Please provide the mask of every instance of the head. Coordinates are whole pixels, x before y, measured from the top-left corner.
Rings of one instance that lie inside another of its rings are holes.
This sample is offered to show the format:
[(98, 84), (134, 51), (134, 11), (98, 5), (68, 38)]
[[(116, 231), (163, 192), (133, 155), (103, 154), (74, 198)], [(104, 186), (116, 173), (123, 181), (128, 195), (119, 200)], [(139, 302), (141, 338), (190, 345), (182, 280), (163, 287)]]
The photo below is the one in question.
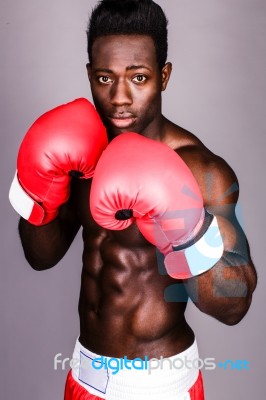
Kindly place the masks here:
[(155, 47), (158, 65), (161, 70), (165, 64), (167, 59), (168, 41), (167, 26), (168, 22), (164, 13), (160, 6), (151, 0), (101, 0), (93, 10), (90, 19), (87, 31), (87, 48), (89, 60), (92, 64), (92, 47), (94, 42), (98, 37), (112, 35), (145, 35), (150, 36), (153, 40)]
[(167, 19), (160, 6), (151, 0), (101, 0), (92, 12), (87, 31), (89, 64), (87, 66), (93, 98), (97, 109), (110, 131), (114, 134), (130, 130), (145, 134), (145, 129), (161, 117), (161, 93), (166, 87), (171, 71), (171, 63), (166, 63), (167, 55)]

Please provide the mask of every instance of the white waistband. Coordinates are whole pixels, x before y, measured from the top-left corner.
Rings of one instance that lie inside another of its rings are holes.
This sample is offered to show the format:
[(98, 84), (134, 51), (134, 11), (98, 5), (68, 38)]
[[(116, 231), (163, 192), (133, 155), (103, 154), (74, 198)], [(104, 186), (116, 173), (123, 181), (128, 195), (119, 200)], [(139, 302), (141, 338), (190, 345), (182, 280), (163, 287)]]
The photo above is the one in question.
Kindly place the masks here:
[(98, 355), (88, 350), (77, 340), (73, 354), (72, 369), (72, 376), (81, 386), (91, 393), (107, 400), (162, 400), (190, 400), (189, 390), (197, 380), (199, 372), (197, 367), (198, 351), (196, 340), (194, 341), (193, 345), (183, 352), (168, 358), (154, 359), (149, 359), (146, 357), (130, 360), (125, 357), (121, 358), (107, 357)]

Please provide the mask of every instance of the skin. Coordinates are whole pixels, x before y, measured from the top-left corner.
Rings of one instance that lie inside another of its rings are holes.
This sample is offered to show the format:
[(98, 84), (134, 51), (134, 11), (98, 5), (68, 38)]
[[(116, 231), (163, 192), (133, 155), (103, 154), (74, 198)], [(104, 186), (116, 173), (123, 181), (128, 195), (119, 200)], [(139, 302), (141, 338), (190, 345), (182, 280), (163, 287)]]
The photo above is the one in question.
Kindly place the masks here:
[[(172, 65), (168, 62), (161, 71), (157, 62), (154, 44), (149, 36), (107, 36), (96, 39), (92, 51), (92, 62), (87, 68), (93, 97), (97, 110), (107, 127), (110, 140), (126, 131), (133, 131), (157, 141), (165, 143), (179, 154), (192, 171), (202, 192), (205, 208), (215, 214), (223, 237), (225, 249), (223, 256), (212, 269), (199, 276), (182, 282), (160, 274), (158, 270), (155, 247), (146, 241), (134, 223), (124, 231), (114, 231), (103, 229), (95, 223), (88, 208), (91, 180), (73, 180), (70, 200), (62, 206), (58, 217), (47, 225), (36, 227), (21, 219), (19, 229), (26, 258), (34, 269), (41, 270), (53, 267), (66, 253), (81, 225), (84, 243), (83, 264), (79, 305), (80, 325), (80, 342), (94, 353), (115, 357), (168, 357), (183, 351), (194, 342), (194, 334), (185, 319), (186, 302), (167, 302), (164, 298), (164, 291), (170, 285), (179, 283), (185, 298), (189, 295), (200, 310), (226, 324), (233, 325), (239, 322), (248, 310), (256, 284), (256, 273), (250, 257), (247, 240), (235, 216), (235, 207), (238, 197), (238, 187), (226, 196), (227, 189), (238, 183), (235, 174), (225, 161), (212, 153), (192, 134), (167, 120), (161, 113), (161, 92), (166, 89), (170, 77)], [(212, 177), (213, 185), (208, 184), (207, 176)]]

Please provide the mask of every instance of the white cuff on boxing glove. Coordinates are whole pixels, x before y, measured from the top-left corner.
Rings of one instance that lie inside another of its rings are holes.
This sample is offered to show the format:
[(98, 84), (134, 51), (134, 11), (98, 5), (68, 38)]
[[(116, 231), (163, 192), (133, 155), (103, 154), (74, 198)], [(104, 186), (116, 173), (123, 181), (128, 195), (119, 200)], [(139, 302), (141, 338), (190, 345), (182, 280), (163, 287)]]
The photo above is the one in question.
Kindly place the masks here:
[(173, 251), (169, 252), (165, 257), (164, 262), (167, 273), (172, 277), (176, 279), (187, 279), (201, 274), (211, 269), (219, 260), (222, 256), (224, 249), (223, 241), (216, 217), (210, 214), (206, 211), (204, 224), (197, 236), (193, 239), (181, 246), (173, 246)]
[(40, 225), (44, 224), (45, 212), (41, 205), (32, 199), (26, 192), (21, 185), (18, 178), (17, 171), (16, 172), (10, 188), (9, 195), (9, 199), (11, 204), (17, 213), (30, 223), (34, 225)]

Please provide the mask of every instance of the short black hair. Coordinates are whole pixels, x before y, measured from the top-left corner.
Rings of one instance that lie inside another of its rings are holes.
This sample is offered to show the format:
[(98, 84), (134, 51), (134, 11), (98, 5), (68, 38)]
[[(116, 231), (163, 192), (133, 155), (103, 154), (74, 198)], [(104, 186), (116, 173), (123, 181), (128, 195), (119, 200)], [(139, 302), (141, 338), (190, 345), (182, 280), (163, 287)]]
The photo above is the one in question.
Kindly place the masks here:
[(87, 32), (87, 49), (90, 62), (92, 62), (92, 47), (94, 42), (98, 37), (110, 35), (147, 35), (153, 38), (159, 68), (162, 69), (166, 62), (168, 46), (168, 37), (167, 26), (168, 22), (165, 14), (160, 6), (152, 0), (101, 0), (92, 11), (88, 25)]

